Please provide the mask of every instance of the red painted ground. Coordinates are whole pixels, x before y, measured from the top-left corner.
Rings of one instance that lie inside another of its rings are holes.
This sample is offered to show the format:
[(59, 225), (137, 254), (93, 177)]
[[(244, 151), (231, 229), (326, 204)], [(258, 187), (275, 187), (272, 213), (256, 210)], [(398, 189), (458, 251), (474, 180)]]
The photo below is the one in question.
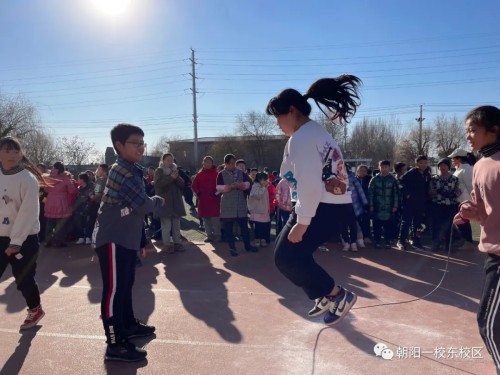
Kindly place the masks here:
[[(471, 250), (462, 250), (450, 259), (449, 270), (442, 286), (428, 298), (415, 302), (376, 307), (368, 307), (377, 304), (410, 300), (428, 293), (441, 279), (446, 263), (445, 255), (377, 249), (363, 249), (358, 254), (341, 252), (335, 244), (329, 252), (318, 252), (317, 259), (344, 285), (358, 294), (358, 302), (351, 314), (336, 328), (325, 328), (320, 318), (311, 320), (305, 316), (312, 304), (302, 292), (281, 276), (273, 265), (271, 248), (262, 249), (259, 254), (243, 253), (237, 258), (229, 257), (225, 243), (215, 248), (200, 241), (187, 245), (187, 252), (161, 256), (158, 252), (143, 258), (144, 266), (137, 269), (135, 292), (136, 315), (157, 327), (157, 337), (147, 343), (148, 361), (137, 364), (103, 363), (105, 345), (99, 314), (101, 287), (98, 265), (91, 248), (77, 245), (66, 249), (44, 249), (39, 262), (38, 279), (42, 292), (43, 306), (47, 314), (38, 328), (20, 334), (18, 328), (25, 316), (25, 306), (8, 270), (0, 281), (0, 362), (3, 366), (1, 374), (308, 374), (494, 374), (495, 370), (478, 334), (475, 315), (480, 288), (483, 255)], [(383, 343), (395, 354), (391, 360), (375, 356), (374, 345)]]

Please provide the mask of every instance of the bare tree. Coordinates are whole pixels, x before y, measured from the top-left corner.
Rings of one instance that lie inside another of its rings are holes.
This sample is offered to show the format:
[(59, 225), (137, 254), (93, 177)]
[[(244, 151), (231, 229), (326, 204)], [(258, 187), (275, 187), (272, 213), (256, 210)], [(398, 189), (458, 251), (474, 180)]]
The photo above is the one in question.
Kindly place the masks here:
[(170, 142), (182, 140), (182, 137), (178, 135), (163, 135), (153, 145), (147, 153), (151, 156), (156, 156), (160, 157), (165, 153), (170, 151)]
[(225, 135), (220, 135), (213, 144), (209, 150), (208, 154), (213, 157), (215, 166), (223, 163), (224, 157), (225, 155), (230, 153), (234, 154), (237, 158), (244, 157), (245, 147), (244, 142), (236, 136), (227, 134)]
[(375, 162), (385, 159), (394, 160), (396, 147), (399, 140), (399, 122), (396, 118), (385, 120), (381, 118), (373, 119), (364, 118), (361, 122), (356, 123), (351, 133), (345, 154), (350, 158), (358, 159), (363, 158), (371, 159)]
[(340, 144), (342, 144), (341, 140), (344, 138), (344, 133), (346, 128), (346, 124), (339, 124), (338, 122), (330, 120), (323, 115), (319, 115), (314, 118), (314, 122), (315, 121), (322, 125), (329, 134)]
[(41, 163), (46, 165), (50, 165), (54, 162), (62, 159), (59, 148), (55, 144), (53, 137), (45, 132), (43, 128), (36, 129), (28, 133), (21, 138), (20, 139), (23, 145), (24, 151), (27, 157), (34, 163)]
[(444, 115), (439, 115), (434, 121), (434, 126), (433, 135), (436, 151), (439, 158), (445, 157), (457, 148), (465, 146), (466, 142), (466, 138), (464, 128), (461, 122), (456, 116), (447, 117)]
[(398, 144), (396, 155), (398, 160), (413, 165), (415, 158), (420, 155), (424, 155), (429, 156), (432, 149), (433, 141), (432, 143), (433, 131), (431, 128), (425, 127), (422, 128), (422, 143), (420, 147), (420, 131), (418, 126), (410, 130), (402, 137), (402, 141)]
[(21, 95), (11, 98), (4, 96), (0, 94), (0, 137), (3, 137), (7, 135), (12, 135), (20, 138), (39, 127), (39, 118), (35, 107)]
[(94, 143), (88, 142), (84, 140), (77, 136), (75, 136), (71, 138), (62, 137), (58, 142), (58, 145), (60, 149), (63, 162), (68, 165), (74, 165), (79, 166), (83, 164), (87, 164), (95, 162), (101, 158), (99, 151), (95, 147)]
[(239, 135), (246, 137), (248, 137), (245, 143), (245, 154), (251, 155), (257, 166), (264, 166), (266, 162), (266, 155), (268, 154), (270, 146), (267, 141), (280, 133), (279, 127), (277, 127), (274, 120), (269, 116), (265, 114), (260, 114), (255, 111), (251, 111), (244, 115), (237, 116), (238, 126), (237, 130)]

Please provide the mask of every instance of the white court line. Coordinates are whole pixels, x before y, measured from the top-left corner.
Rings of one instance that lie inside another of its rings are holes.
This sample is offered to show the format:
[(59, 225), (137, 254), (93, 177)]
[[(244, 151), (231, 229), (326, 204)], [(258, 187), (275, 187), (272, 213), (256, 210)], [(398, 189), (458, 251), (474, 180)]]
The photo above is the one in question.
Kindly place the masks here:
[[(208, 346), (223, 347), (247, 349), (272, 350), (300, 352), (310, 352), (310, 349), (299, 348), (295, 346), (270, 345), (252, 344), (237, 344), (221, 342), (204, 342), (188, 340), (172, 340), (155, 338), (146, 345), (156, 344), (162, 344), (196, 346)], [(32, 333), (27, 331), (22, 333), (24, 335), (28, 335), (59, 338), (92, 340), (97, 341), (106, 341), (106, 336), (69, 334), (37, 331)], [(20, 335), (19, 330), (0, 328), (0, 333), (3, 333)]]
[[(147, 288), (150, 290), (154, 292), (177, 293), (203, 293), (205, 294), (214, 293), (218, 294), (222, 292), (222, 290), (209, 291), (205, 290), (196, 290), (192, 289), (188, 290), (171, 288), (173, 289), (166, 288)], [(72, 285), (68, 287), (63, 287), (57, 284), (47, 285), (43, 283), (37, 282), (38, 286), (46, 287), (45, 290), (56, 288), (61, 289), (75, 288), (78, 289), (89, 289), (102, 290), (102, 287), (92, 287), (89, 285)], [(272, 292), (265, 292), (243, 291), (230, 291), (226, 289), (225, 292), (229, 294), (242, 295), (270, 295), (275, 296), (286, 297)], [(5, 283), (5, 287), (15, 282), (13, 278), (12, 279), (8, 279), (0, 283), (2, 287)], [(146, 287), (139, 285), (135, 285), (134, 288), (147, 289)], [(288, 298), (294, 297), (294, 295), (289, 295)]]

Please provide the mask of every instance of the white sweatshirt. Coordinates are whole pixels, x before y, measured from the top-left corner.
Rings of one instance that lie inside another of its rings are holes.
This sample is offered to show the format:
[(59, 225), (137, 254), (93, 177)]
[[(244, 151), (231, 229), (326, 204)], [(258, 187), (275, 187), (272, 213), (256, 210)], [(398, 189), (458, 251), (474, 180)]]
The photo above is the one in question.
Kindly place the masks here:
[(470, 193), (472, 192), (472, 188), (473, 167), (466, 163), (464, 163), (459, 165), (453, 175), (459, 179), (459, 186), (462, 194), (457, 198), (460, 203), (466, 200), (470, 200)]
[(348, 178), (340, 148), (332, 137), (320, 124), (311, 120), (300, 127), (289, 139), (285, 147), (283, 160), (280, 170), (280, 175), (290, 183), (292, 200), (296, 202), (295, 210), (299, 224), (309, 225), (316, 212), (319, 202), (333, 204), (347, 204), (352, 203), (351, 192), (348, 188), (345, 194), (337, 195), (327, 192), (322, 177), (324, 167), (331, 163), (331, 172), (346, 183), (349, 188)]
[(27, 170), (23, 169), (15, 169), (17, 170), (6, 172), (0, 169), (0, 193), (1, 197), (0, 206), (0, 236), (10, 238), (10, 246), (15, 247), (21, 247), (28, 235), (36, 234), (40, 231), (39, 216), (39, 187), (38, 182), (35, 177)]

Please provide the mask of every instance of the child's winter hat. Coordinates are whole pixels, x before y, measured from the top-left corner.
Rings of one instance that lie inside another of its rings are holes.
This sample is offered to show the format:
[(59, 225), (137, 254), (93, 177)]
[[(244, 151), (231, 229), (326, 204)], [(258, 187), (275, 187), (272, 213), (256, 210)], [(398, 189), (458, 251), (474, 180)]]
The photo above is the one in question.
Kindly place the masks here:
[(442, 163), (443, 165), (443, 163), (447, 165), (450, 170), (451, 168), (451, 163), (450, 159), (446, 158), (442, 158), (444, 159), (440, 159), (438, 163), (438, 168)]

